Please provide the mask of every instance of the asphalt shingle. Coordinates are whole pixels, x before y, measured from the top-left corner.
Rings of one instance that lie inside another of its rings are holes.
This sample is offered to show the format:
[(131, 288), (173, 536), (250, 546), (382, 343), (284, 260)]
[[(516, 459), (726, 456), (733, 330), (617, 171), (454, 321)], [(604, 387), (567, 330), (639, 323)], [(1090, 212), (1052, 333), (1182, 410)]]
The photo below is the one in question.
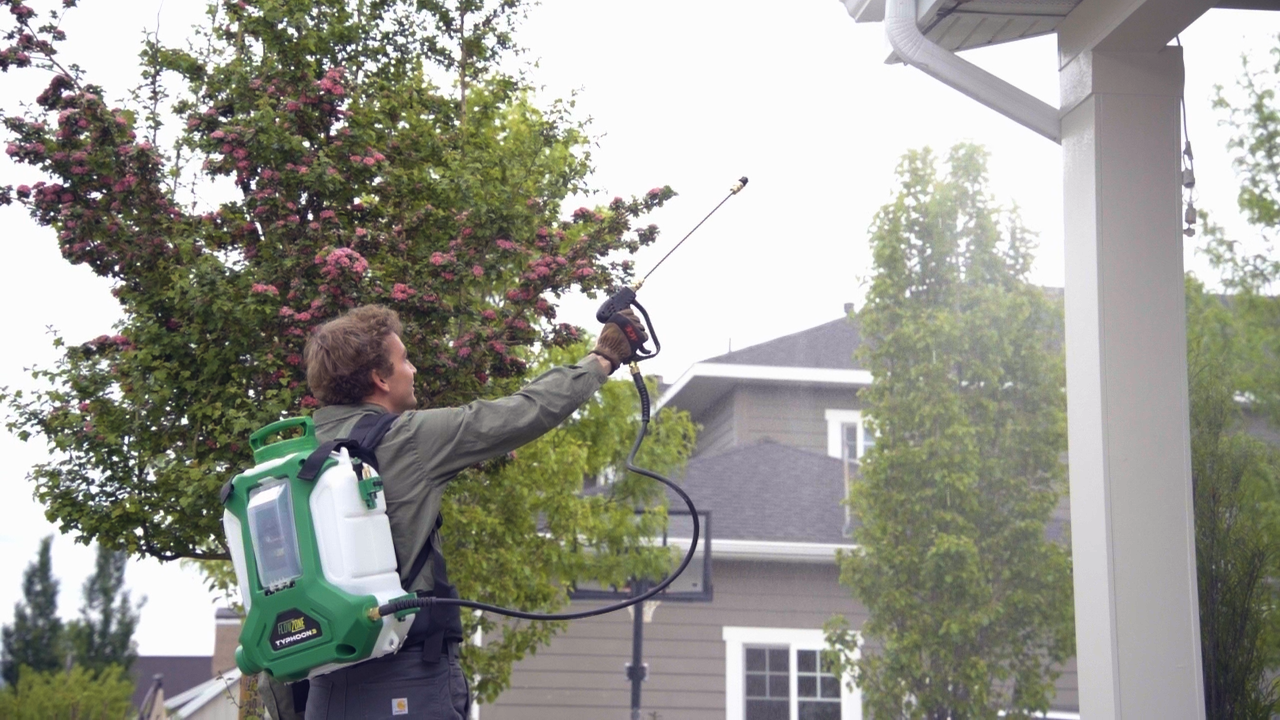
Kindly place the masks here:
[[(717, 539), (753, 540), (822, 543), (850, 543), (844, 535), (845, 511), (841, 503), (844, 497), (844, 473), (839, 460), (806, 450), (771, 442), (757, 444), (737, 447), (709, 457), (696, 457), (689, 461), (682, 484), (700, 510), (710, 510), (712, 514), (713, 542)], [(673, 508), (684, 504), (668, 491)]]
[(857, 319), (844, 317), (821, 325), (712, 358), (702, 362), (769, 366), (835, 369), (863, 369), (854, 356), (855, 351), (863, 343)]

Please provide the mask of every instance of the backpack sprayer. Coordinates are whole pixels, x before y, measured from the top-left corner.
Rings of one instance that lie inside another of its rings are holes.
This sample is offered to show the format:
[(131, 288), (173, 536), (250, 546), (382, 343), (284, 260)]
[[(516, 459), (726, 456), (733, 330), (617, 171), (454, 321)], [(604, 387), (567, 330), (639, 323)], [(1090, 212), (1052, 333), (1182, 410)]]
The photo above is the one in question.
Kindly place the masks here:
[[(666, 579), (633, 598), (591, 610), (553, 614), (526, 612), (470, 600), (405, 594), (400, 582), (382, 488), (372, 450), (381, 434), (362, 444), (343, 439), (321, 453), (310, 417), (287, 418), (256, 431), (249, 440), (257, 466), (233, 478), (223, 488), (224, 528), (247, 615), (236, 653), (237, 666), (247, 675), (265, 670), (278, 680), (291, 681), (325, 673), (400, 650), (416, 613), (439, 606), (459, 606), (527, 620), (572, 620), (601, 615), (636, 605), (662, 592), (687, 568), (697, 549), (700, 533), (699, 517), (691, 498), (669, 478), (633, 464), (650, 422), (650, 397), (637, 363), (657, 356), (662, 348), (647, 312), (635, 295), (650, 275), (731, 197), (739, 193), (749, 180), (742, 176), (726, 196), (639, 281), (614, 293), (597, 309), (596, 320), (617, 325), (631, 344), (632, 356), (626, 359), (641, 401), (641, 423), (625, 463), (626, 470), (664, 483), (686, 503), (692, 518), (691, 545), (678, 566)], [(639, 310), (655, 349), (646, 349), (632, 321), (620, 313), (631, 306)], [(285, 430), (301, 430), (303, 435), (269, 444), (266, 439)]]

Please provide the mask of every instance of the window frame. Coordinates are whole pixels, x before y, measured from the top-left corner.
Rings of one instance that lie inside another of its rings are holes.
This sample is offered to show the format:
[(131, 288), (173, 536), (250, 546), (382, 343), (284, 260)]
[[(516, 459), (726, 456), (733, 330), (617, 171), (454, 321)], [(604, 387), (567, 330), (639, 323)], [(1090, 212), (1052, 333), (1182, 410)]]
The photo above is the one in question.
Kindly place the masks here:
[[(787, 646), (789, 657), (789, 713), (792, 720), (798, 719), (797, 650), (823, 650), (827, 648), (823, 631), (819, 629), (795, 628), (770, 628), (723, 626), (722, 637), (725, 643), (726, 720), (745, 720), (745, 652), (747, 646)], [(841, 720), (863, 720), (861, 691), (850, 687), (850, 677), (846, 674), (841, 680)]]
[(841, 409), (826, 409), (823, 414), (827, 424), (827, 456), (844, 461), (844, 445), (845, 441), (844, 428), (849, 425), (856, 425), (856, 457), (850, 459), (859, 460), (865, 452), (865, 426), (861, 410)]

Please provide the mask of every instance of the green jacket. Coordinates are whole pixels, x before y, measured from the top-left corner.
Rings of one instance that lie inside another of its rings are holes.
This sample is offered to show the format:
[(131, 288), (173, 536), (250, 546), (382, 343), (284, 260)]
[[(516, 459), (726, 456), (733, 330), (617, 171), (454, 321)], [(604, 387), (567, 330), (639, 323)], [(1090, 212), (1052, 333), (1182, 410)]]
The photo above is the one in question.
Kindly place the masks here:
[[(515, 394), (496, 400), (478, 400), (462, 407), (406, 411), (397, 419), (377, 448), (379, 472), (383, 479), (387, 511), (402, 584), (406, 591), (431, 590), (433, 577), (429, 563), (415, 579), (407, 576), (415, 558), (433, 532), (446, 484), (464, 469), (479, 462), (498, 457), (532, 441), (563, 422), (604, 384), (608, 376), (595, 360), (589, 357), (574, 365), (555, 368), (538, 377)], [(313, 414), (318, 439), (322, 442), (346, 436), (362, 415), (388, 412), (377, 404), (325, 406)], [(441, 547), (437, 537), (432, 547)]]

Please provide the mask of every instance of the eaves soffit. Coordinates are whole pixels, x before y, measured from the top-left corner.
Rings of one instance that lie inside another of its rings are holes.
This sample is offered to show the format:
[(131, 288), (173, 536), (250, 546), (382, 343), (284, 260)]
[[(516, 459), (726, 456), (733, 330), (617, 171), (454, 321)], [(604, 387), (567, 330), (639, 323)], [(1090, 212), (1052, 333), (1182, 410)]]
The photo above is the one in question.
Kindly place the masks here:
[[(1062, 21), (1082, 0), (917, 0), (917, 25), (927, 39), (948, 50), (955, 52), (1036, 37), (1054, 32)], [(841, 0), (855, 22), (883, 22), (885, 15), (885, 0)], [(896, 56), (891, 55), (888, 62), (897, 62)]]
[(657, 400), (658, 409), (669, 405), (697, 414), (708, 409), (735, 389), (747, 386), (768, 386), (794, 388), (817, 387), (844, 388), (854, 389), (871, 385), (872, 379), (870, 372), (866, 370), (741, 365), (704, 362), (695, 364)]

